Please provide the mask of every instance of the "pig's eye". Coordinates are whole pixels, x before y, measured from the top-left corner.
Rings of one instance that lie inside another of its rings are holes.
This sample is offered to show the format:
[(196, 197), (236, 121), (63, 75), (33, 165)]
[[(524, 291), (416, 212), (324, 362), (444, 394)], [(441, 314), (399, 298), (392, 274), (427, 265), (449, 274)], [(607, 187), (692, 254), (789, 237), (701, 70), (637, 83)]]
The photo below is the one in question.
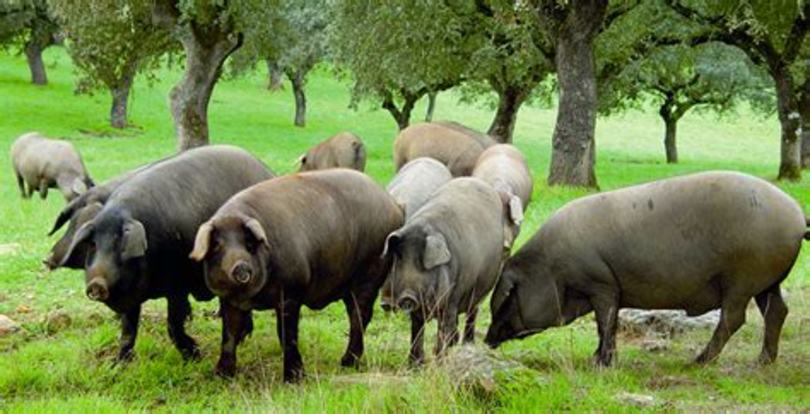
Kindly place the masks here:
[(245, 241), (245, 247), (247, 251), (251, 253), (255, 253), (258, 248), (258, 243), (252, 238), (248, 237)]

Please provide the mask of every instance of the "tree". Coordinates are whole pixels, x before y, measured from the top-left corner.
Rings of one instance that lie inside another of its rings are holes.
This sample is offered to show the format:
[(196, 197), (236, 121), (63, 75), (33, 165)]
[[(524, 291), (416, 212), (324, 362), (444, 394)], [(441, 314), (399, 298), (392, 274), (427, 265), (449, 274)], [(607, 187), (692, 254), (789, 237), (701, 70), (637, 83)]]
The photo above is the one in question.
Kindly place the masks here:
[(683, 44), (657, 48), (644, 57), (625, 67), (611, 83), (609, 90), (600, 89), (600, 112), (607, 114), (621, 111), (635, 104), (646, 102), (650, 96), (658, 104), (660, 115), (665, 125), (664, 143), (667, 163), (678, 163), (678, 154), (676, 140), (677, 122), (693, 107), (703, 107), (721, 113), (731, 109), (742, 99), (756, 99), (757, 92), (768, 87), (767, 79), (763, 79), (763, 75), (739, 49), (716, 43), (709, 43), (693, 48)]
[(756, 0), (741, 2), (722, 0), (713, 0), (684, 2), (676, 0), (666, 0), (667, 4), (685, 19), (701, 24), (705, 29), (704, 35), (694, 41), (720, 41), (739, 48), (755, 63), (763, 66), (774, 81), (777, 101), (777, 112), (781, 127), (781, 144), (778, 179), (797, 180), (801, 178), (801, 141), (799, 137), (801, 122), (795, 67), (805, 42), (807, 32), (810, 28), (810, 2), (787, 0), (770, 1)]
[(42, 52), (48, 47), (56, 43), (57, 39), (58, 27), (51, 16), (46, 0), (0, 0), (0, 46), (20, 44), (25, 54), (31, 75), (32, 83), (36, 85), (47, 85), (47, 76), (42, 57)]
[[(458, 16), (457, 9), (446, 2), (434, 0), (419, 1), (413, 0), (393, 3), (380, 0), (337, 0), (335, 6), (335, 14), (330, 32), (330, 44), (337, 66), (353, 80), (352, 106), (366, 100), (378, 103), (393, 116), (399, 129), (403, 129), (409, 125), (412, 111), (416, 103), (426, 95), (443, 91), (461, 83), (471, 49), (478, 40), (478, 34), (464, 34), (465, 23)], [(460, 6), (466, 11), (471, 11), (471, 2)]]
[(67, 49), (75, 64), (83, 75), (78, 81), (77, 90), (81, 93), (90, 93), (101, 88), (107, 88), (111, 96), (110, 125), (114, 128), (123, 128), (127, 126), (127, 114), (130, 91), (137, 73), (150, 71), (158, 67), (160, 56), (171, 47), (170, 33), (151, 24), (151, 7), (144, 2), (137, 0), (50, 0), (53, 10), (65, 32)]
[(272, 32), (272, 15), (276, 12), (277, 6), (275, 0), (153, 0), (153, 19), (174, 34), (183, 46), (186, 57), (185, 71), (182, 80), (175, 86), (170, 94), (171, 110), (179, 143), (180, 151), (209, 143), (208, 117), (207, 110), (214, 86), (221, 76), (224, 61), (248, 39), (253, 42), (255, 38), (268, 38)]

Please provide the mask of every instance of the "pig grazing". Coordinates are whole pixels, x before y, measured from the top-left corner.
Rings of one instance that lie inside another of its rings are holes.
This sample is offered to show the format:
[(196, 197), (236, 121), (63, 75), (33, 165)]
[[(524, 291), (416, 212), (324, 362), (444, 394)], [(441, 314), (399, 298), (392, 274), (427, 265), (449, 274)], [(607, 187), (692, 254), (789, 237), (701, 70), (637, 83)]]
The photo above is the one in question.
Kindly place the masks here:
[(424, 323), (434, 317), (438, 320), (439, 330), (436, 353), (440, 354), (458, 340), (458, 313), (466, 313), (465, 342), (473, 342), (474, 328), (478, 304), (494, 286), (502, 264), (503, 234), (502, 218), (504, 206), (496, 192), (486, 183), (476, 178), (464, 177), (452, 180), (436, 191), (430, 199), (408, 219), (403, 227), (391, 233), (386, 240), (384, 255), (393, 259), (393, 266), (388, 281), (396, 307), (410, 313), (411, 322), (411, 339), (410, 362), (419, 364), (424, 360), (423, 335)]
[(446, 165), (454, 177), (470, 175), (479, 156), (484, 149), (496, 143), (490, 137), (453, 122), (440, 121), (415, 124), (401, 131), (395, 140), (394, 149), (394, 162), (398, 172), (409, 161), (421, 157), (431, 157)]
[(722, 309), (720, 321), (709, 343), (697, 358), (697, 363), (707, 363), (717, 357), (730, 337), (744, 323), (747, 304), (753, 296), (765, 319), (765, 335), (760, 361), (767, 364), (776, 358), (780, 331), (788, 311), (780, 293), (780, 284), (790, 272), (807, 231), (807, 222), (800, 206), (778, 188), (759, 178), (732, 172), (707, 172), (659, 181), (586, 197), (569, 203), (553, 215), (543, 226), (506, 264), (491, 301), (493, 321), (485, 340), (491, 347), (513, 338), (522, 338), (551, 327), (564, 325), (591, 311), (595, 311), (600, 341), (595, 355), (597, 364), (608, 365), (614, 356), (618, 309), (625, 307), (648, 309), (681, 309), (693, 316), (718, 308)]
[(251, 309), (276, 309), (277, 331), (284, 355), (284, 381), (293, 382), (303, 376), (303, 365), (297, 344), (300, 309), (303, 304), (312, 309), (320, 309), (337, 300), (344, 301), (350, 322), (349, 343), (340, 363), (345, 366), (354, 366), (363, 353), (363, 333), (372, 316), (373, 304), (391, 264), (380, 255), (387, 235), (402, 225), (403, 216), (400, 208), (386, 192), (364, 174), (348, 169), (332, 169), (285, 176), (264, 182), (239, 193), (222, 206), (211, 219), (200, 227), (191, 256), (194, 260), (205, 261), (205, 280), (209, 288), (221, 298), (223, 317), (222, 352), (215, 371), (221, 376), (233, 376), (236, 368), (236, 351), (243, 323)]
[(342, 132), (320, 143), (308, 151), (300, 159), (300, 171), (304, 171), (317, 170), (331, 168), (350, 168), (359, 171), (364, 171), (366, 160), (366, 154), (364, 145), (360, 138), (349, 132)]
[[(524, 157), (518, 149), (508, 144), (497, 144), (486, 149), (479, 157), (472, 172), (472, 176), (479, 178), (489, 184), (497, 191), (504, 201), (510, 205), (509, 212), (515, 214), (504, 219), (507, 226), (507, 237), (510, 247), (518, 234), (520, 225), (523, 219), (523, 213), (530, 200), (533, 188), (533, 179)], [(515, 222), (517, 225), (508, 225)]]
[(46, 199), (49, 188), (59, 188), (65, 199), (69, 201), (86, 191), (94, 185), (87, 172), (80, 156), (71, 143), (65, 141), (49, 139), (37, 133), (29, 133), (19, 137), (13, 144), (11, 150), (11, 158), (18, 185), (23, 198), (30, 198), (34, 191), (38, 191), (42, 199)]
[(170, 159), (158, 163), (128, 179), (115, 190), (94, 217), (78, 229), (60, 265), (76, 261), (76, 254), (85, 254), (86, 293), (90, 299), (100, 301), (121, 315), (122, 333), (118, 360), (130, 359), (137, 334), (141, 305), (145, 300), (166, 297), (168, 305), (168, 332), (175, 345), (185, 358), (197, 357), (198, 351), (195, 341), (185, 333), (184, 324), (191, 311), (188, 295), (193, 295), (198, 300), (208, 300), (214, 297), (205, 285), (202, 266), (188, 258), (198, 227), (235, 193), (274, 176), (261, 162), (245, 151), (232, 146), (207, 146), (186, 151)]

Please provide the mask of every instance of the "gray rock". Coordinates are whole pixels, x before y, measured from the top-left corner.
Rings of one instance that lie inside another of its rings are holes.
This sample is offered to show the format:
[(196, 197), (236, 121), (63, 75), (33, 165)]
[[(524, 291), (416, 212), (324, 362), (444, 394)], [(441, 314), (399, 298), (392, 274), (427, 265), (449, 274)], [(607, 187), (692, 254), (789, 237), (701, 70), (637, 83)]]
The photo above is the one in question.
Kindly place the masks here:
[(445, 372), (461, 387), (489, 394), (496, 391), (502, 383), (525, 380), (530, 377), (536, 380), (534, 373), (520, 363), (506, 359), (486, 348), (469, 345), (453, 347), (440, 361), (438, 367)]
[(618, 401), (638, 407), (644, 408), (654, 406), (656, 403), (656, 399), (651, 395), (629, 393), (627, 392), (622, 392), (617, 394), (615, 398)]
[(642, 335), (646, 335), (652, 333), (656, 333), (669, 336), (689, 330), (702, 329), (712, 329), (718, 324), (720, 316), (720, 310), (715, 310), (696, 317), (691, 317), (687, 316), (685, 311), (679, 310), (653, 310), (631, 309), (622, 309), (619, 313), (619, 323), (622, 330)]
[(62, 310), (56, 310), (49, 313), (46, 317), (44, 323), (46, 331), (50, 334), (54, 334), (67, 328), (72, 324), (72, 319), (66, 311)]
[(21, 329), (20, 325), (5, 315), (0, 314), (0, 336), (2, 336), (17, 332)]

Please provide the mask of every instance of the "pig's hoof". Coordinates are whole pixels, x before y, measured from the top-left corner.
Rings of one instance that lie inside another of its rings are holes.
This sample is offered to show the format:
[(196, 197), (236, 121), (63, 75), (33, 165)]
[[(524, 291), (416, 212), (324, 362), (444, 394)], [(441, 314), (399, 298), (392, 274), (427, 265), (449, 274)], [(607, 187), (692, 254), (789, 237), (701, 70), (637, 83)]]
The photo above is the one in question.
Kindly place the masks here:
[(180, 350), (183, 358), (186, 362), (195, 362), (201, 360), (202, 355), (198, 347), (196, 345), (189, 348), (185, 348)]
[(769, 365), (776, 361), (776, 355), (772, 355), (771, 353), (763, 351), (759, 356), (758, 359), (758, 363), (762, 365)]
[(284, 375), (284, 382), (292, 384), (300, 382), (304, 378), (304, 374), (303, 369), (299, 368), (300, 369), (285, 370)]
[(236, 372), (236, 368), (235, 363), (227, 361), (220, 360), (216, 366), (214, 371), (215, 375), (216, 375), (222, 378), (233, 378)]
[(695, 358), (694, 363), (694, 364), (699, 365), (705, 365), (711, 363), (714, 359), (714, 357), (712, 357), (708, 356), (705, 352), (699, 355)]
[(134, 353), (132, 349), (128, 349), (124, 350), (120, 350), (114, 361), (114, 365), (124, 365), (130, 363), (134, 358)]
[(352, 353), (347, 353), (342, 357), (341, 362), (341, 366), (346, 367), (353, 368), (357, 368), (359, 365), (359, 358)]

